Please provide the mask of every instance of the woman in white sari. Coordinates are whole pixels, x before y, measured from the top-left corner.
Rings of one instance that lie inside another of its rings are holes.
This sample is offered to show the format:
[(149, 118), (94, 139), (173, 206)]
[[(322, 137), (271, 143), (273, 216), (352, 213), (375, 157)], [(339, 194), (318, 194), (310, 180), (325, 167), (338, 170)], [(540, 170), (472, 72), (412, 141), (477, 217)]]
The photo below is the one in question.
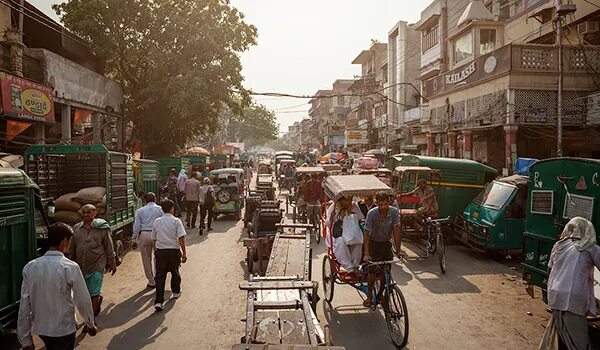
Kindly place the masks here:
[(344, 221), (346, 221), (346, 227), (356, 227), (360, 230), (359, 221), (365, 219), (361, 211), (351, 198), (342, 197), (337, 202), (330, 204), (327, 210), (325, 223), (327, 230), (326, 244), (330, 248), (331, 240), (330, 235), (333, 234), (333, 252), (337, 260), (343, 268), (349, 271), (354, 271), (360, 264), (362, 257), (362, 239), (358, 245), (356, 241), (348, 242), (344, 239), (343, 234)]

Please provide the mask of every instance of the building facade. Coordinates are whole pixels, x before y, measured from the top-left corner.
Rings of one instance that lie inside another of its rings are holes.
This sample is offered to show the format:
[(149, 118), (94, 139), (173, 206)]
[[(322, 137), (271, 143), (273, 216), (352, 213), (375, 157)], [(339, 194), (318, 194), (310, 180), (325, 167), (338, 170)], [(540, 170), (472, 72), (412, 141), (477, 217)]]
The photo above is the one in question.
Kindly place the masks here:
[(587, 106), (594, 103), (589, 96), (600, 89), (600, 47), (600, 36), (593, 25), (600, 19), (600, 9), (584, 1), (573, 1), (577, 9), (563, 17), (563, 63), (562, 114), (558, 111), (559, 48), (554, 43), (556, 35), (552, 25), (559, 9), (553, 1), (455, 1), (449, 8), (447, 1), (437, 0), (424, 10), (416, 27), (421, 33), (421, 59), (420, 76), (426, 111), (421, 114), (421, 128), (412, 136), (427, 144), (426, 153), (430, 155), (473, 159), (510, 173), (516, 157), (547, 158), (557, 155), (557, 122), (559, 114), (563, 124), (563, 154), (598, 158), (600, 154), (600, 141), (595, 136), (600, 129), (588, 116), (595, 111)]

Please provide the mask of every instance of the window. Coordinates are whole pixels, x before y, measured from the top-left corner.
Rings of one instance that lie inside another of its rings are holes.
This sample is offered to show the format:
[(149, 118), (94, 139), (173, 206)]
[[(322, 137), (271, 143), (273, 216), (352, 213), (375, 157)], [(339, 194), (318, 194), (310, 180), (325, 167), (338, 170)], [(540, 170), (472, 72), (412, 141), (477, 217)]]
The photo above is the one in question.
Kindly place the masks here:
[(568, 219), (579, 216), (587, 219), (591, 221), (594, 207), (594, 198), (590, 197), (572, 194), (568, 194), (564, 204), (563, 218)]
[(338, 96), (337, 99), (337, 105), (340, 106), (344, 106), (345, 104), (345, 97), (343, 96)]
[(498, 0), (498, 20), (504, 20), (509, 18), (510, 16), (510, 1), (508, 0)]
[(532, 190), (531, 193), (531, 207), (530, 212), (535, 214), (539, 214), (552, 215), (553, 211), (553, 191), (545, 190)]
[(480, 29), (479, 48), (479, 55), (483, 55), (492, 51), (496, 48), (496, 29)]
[(454, 62), (457, 63), (468, 59), (472, 59), (473, 55), (473, 47), (472, 32), (468, 32), (455, 40), (454, 49)]
[(435, 46), (439, 43), (439, 27), (440, 26), (436, 25), (422, 32), (422, 52), (424, 52)]

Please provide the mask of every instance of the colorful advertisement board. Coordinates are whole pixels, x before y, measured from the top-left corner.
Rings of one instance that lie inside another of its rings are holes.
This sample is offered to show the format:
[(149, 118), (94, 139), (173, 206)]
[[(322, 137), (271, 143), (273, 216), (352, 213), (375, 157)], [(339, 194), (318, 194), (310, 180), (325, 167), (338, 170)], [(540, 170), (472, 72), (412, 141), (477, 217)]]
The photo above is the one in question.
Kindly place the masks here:
[(0, 73), (0, 88), (2, 107), (2, 114), (5, 119), (33, 122), (54, 123), (55, 119), (52, 91), (50, 87), (15, 76), (4, 73)]

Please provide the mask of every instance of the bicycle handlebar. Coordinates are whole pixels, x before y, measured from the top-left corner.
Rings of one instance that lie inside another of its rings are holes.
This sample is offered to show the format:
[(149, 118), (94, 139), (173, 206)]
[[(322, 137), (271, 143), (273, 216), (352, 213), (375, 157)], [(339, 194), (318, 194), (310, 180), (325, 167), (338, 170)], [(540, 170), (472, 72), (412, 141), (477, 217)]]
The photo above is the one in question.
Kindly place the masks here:
[(429, 222), (434, 223), (439, 223), (447, 221), (450, 219), (450, 216), (449, 216), (445, 218), (436, 219), (432, 219), (428, 217), (426, 220)]

